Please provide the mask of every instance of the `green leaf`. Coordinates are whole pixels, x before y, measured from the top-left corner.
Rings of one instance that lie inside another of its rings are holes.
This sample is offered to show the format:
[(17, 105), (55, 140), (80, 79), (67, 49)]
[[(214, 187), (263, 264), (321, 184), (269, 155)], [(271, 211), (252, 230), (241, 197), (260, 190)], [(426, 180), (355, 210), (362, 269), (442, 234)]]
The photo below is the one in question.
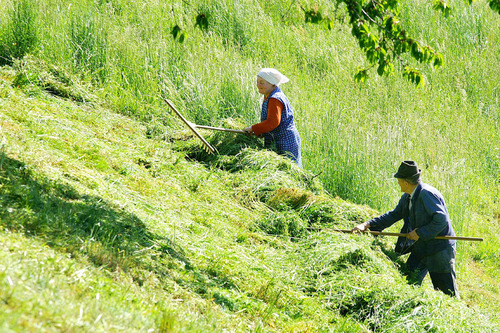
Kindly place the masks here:
[(392, 74), (394, 69), (394, 64), (393, 66), (392, 62), (386, 60), (382, 62), (381, 61), (377, 69), (377, 72), (379, 76)]
[(378, 66), (377, 71), (378, 75), (381, 76), (385, 73), (385, 63), (382, 63)]
[(325, 18), (323, 21), (325, 25), (326, 29), (331, 30), (333, 29), (334, 25), (333, 20), (329, 18)]
[(175, 25), (172, 29), (171, 34), (172, 34), (174, 39), (176, 39), (177, 38), (179, 34), (182, 30), (178, 25)]
[(175, 25), (172, 29), (171, 33), (174, 39), (174, 40), (178, 40), (181, 43), (183, 43), (187, 37), (187, 33), (182, 30), (178, 25)]
[(413, 68), (405, 67), (405, 72), (404, 70), (403, 76), (404, 76), (418, 87), (423, 87), (425, 84), (425, 79), (422, 73), (418, 70)]
[(308, 23), (318, 24), (319, 23), (323, 20), (322, 13), (317, 10), (311, 9), (313, 10), (304, 11), (305, 13), (305, 22)]
[(372, 48), (370, 48), (366, 50), (366, 54), (367, 58), (370, 63), (375, 63), (377, 59), (378, 52), (374, 49)]
[(490, 0), (489, 3), (490, 8), (495, 11), (499, 13), (500, 15), (500, 0)]
[(443, 55), (442, 55), (438, 53), (434, 55), (434, 59), (433, 66), (435, 69), (442, 67), (444, 63), (444, 59)]
[(385, 60), (387, 53), (386, 49), (382, 47), (379, 47), (378, 50), (378, 57), (379, 61), (385, 61)]
[(427, 46), (423, 46), (421, 49), (421, 61), (423, 62), (427, 62), (431, 57), (431, 52), (432, 52), (431, 48)]
[(201, 30), (205, 31), (208, 30), (209, 22), (208, 23), (208, 18), (205, 14), (201, 13), (196, 17), (196, 20), (195, 27), (198, 26)]
[(182, 43), (184, 42), (187, 37), (187, 33), (186, 32), (182, 32), (179, 37), (179, 42)]
[(361, 34), (361, 33), (358, 27), (354, 25), (353, 26), (351, 30), (352, 35), (357, 39), (359, 40), (359, 38)]
[(394, 71), (394, 64), (391, 62), (387, 62), (386, 74), (389, 75), (393, 73)]
[[(452, 10), (450, 6), (443, 0), (434, 0), (433, 9), (441, 11), (446, 18), (451, 14)], [(469, 1), (470, 3), (470, 0)]]
[(354, 77), (356, 82), (365, 82), (368, 77), (368, 70), (366, 69), (358, 68), (357, 72), (356, 72)]
[(412, 57), (416, 59), (417, 61), (421, 61), (422, 57), (422, 50), (418, 42), (414, 40), (411, 43), (411, 53)]
[(384, 25), (387, 31), (393, 32), (393, 30), (396, 24), (397, 24), (394, 17), (390, 16), (388, 17), (386, 17)]
[(399, 1), (397, 0), (388, 0), (386, 3), (386, 7), (387, 9), (393, 11), (396, 15), (399, 11)]

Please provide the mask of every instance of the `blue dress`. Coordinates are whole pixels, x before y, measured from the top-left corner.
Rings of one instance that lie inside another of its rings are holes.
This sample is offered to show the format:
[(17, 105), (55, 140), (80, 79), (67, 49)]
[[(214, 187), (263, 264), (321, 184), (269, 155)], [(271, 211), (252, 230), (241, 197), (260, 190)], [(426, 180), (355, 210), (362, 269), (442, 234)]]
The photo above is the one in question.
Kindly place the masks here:
[(269, 132), (263, 133), (264, 141), (265, 148), (275, 148), (279, 154), (283, 155), (288, 157), (297, 163), (299, 167), (302, 167), (301, 150), (301, 141), (300, 136), (294, 124), (294, 117), (293, 110), (289, 101), (279, 87), (276, 87), (266, 100), (262, 103), (261, 117), (261, 121), (266, 120), (268, 115), (268, 103), (271, 98), (274, 98), (280, 101), (284, 106), (281, 116), (280, 124), (276, 128)]

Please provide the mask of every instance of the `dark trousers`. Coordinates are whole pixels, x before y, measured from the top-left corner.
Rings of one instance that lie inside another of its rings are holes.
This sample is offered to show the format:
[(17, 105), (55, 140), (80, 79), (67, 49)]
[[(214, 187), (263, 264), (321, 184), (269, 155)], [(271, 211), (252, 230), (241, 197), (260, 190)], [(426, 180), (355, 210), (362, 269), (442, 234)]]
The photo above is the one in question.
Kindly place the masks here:
[(455, 249), (451, 247), (429, 256), (422, 257), (411, 253), (406, 263), (408, 272), (408, 280), (414, 284), (421, 285), (427, 273), (429, 273), (434, 289), (439, 290), (451, 296), (459, 297), (456, 281), (456, 275), (454, 266), (455, 260)]

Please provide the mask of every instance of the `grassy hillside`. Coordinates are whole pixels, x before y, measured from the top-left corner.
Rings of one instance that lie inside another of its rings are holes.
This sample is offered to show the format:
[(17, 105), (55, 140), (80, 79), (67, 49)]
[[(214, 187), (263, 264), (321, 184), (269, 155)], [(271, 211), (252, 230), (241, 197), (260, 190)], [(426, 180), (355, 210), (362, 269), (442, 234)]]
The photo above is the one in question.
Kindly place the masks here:
[(497, 309), (498, 282), (484, 287), (488, 274), (472, 274), (478, 281), (460, 279), (464, 300), (458, 301), (433, 291), (428, 282), (423, 288), (414, 288), (406, 284), (393, 259), (391, 241), (325, 232), (308, 232), (307, 228), (349, 227), (375, 214), (374, 210), (329, 197), (312, 174), (269, 152), (259, 149), (259, 144), (244, 137), (208, 136), (220, 152), (232, 149), (236, 154), (208, 156), (187, 133), (175, 133), (177, 139), (171, 143), (149, 139), (144, 125), (94, 104), (78, 104), (41, 92), (34, 98), (12, 86), (14, 71), (2, 71), (2, 113), (1, 197), (1, 327), (15, 332), (28, 331), (166, 331), (352, 331), (493, 331), (499, 324), (493, 312)]
[[(419, 90), (398, 76), (373, 78), (361, 85), (351, 79), (357, 65), (364, 61), (345, 23), (342, 9), (327, 1), (188, 1), (179, 2), (79, 1), (9, 1), (0, 11), (0, 238), (0, 329), (7, 332), (100, 331), (216, 332), (221, 331), (385, 331), (486, 332), (499, 331), (500, 292), (497, 229), (500, 222), (500, 138), (499, 97), (500, 17), (481, 3), (467, 6), (457, 2), (455, 14), (446, 20), (431, 12), (429, 4), (407, 1), (401, 8), (409, 29), (445, 54), (446, 68), (436, 71), (424, 69), (430, 84)], [(484, 243), (460, 243), (458, 250), (458, 279), (462, 300), (451, 299), (432, 290), (428, 280), (421, 289), (407, 285), (400, 272), (400, 261), (391, 250), (393, 240), (331, 233), (328, 228), (351, 226), (393, 206), (400, 195), (391, 176), (403, 158), (413, 158), (424, 168), (424, 179), (444, 193), (458, 234), (485, 237)], [(254, 85), (259, 67), (277, 67), (292, 80), (283, 87), (296, 110), (297, 125), (303, 139), (304, 170), (264, 149), (257, 139), (223, 133), (203, 133), (220, 153), (209, 156), (166, 108), (162, 97), (170, 98), (193, 123), (240, 128), (257, 121), (260, 101)], [(333, 29), (304, 22), (304, 10), (314, 9), (333, 19)]]

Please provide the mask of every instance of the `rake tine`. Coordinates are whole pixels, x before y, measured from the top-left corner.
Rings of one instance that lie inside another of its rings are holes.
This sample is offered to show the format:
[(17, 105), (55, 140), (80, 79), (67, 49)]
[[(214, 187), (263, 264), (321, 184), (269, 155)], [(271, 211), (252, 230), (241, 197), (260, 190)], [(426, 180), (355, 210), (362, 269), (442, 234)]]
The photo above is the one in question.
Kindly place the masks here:
[(202, 142), (204, 146), (208, 153), (216, 154), (216, 149), (211, 146), (201, 135), (194, 127), (193, 124), (183, 117), (181, 113), (172, 105), (170, 101), (165, 98), (163, 98), (164, 100), (167, 104), (188, 127)]

